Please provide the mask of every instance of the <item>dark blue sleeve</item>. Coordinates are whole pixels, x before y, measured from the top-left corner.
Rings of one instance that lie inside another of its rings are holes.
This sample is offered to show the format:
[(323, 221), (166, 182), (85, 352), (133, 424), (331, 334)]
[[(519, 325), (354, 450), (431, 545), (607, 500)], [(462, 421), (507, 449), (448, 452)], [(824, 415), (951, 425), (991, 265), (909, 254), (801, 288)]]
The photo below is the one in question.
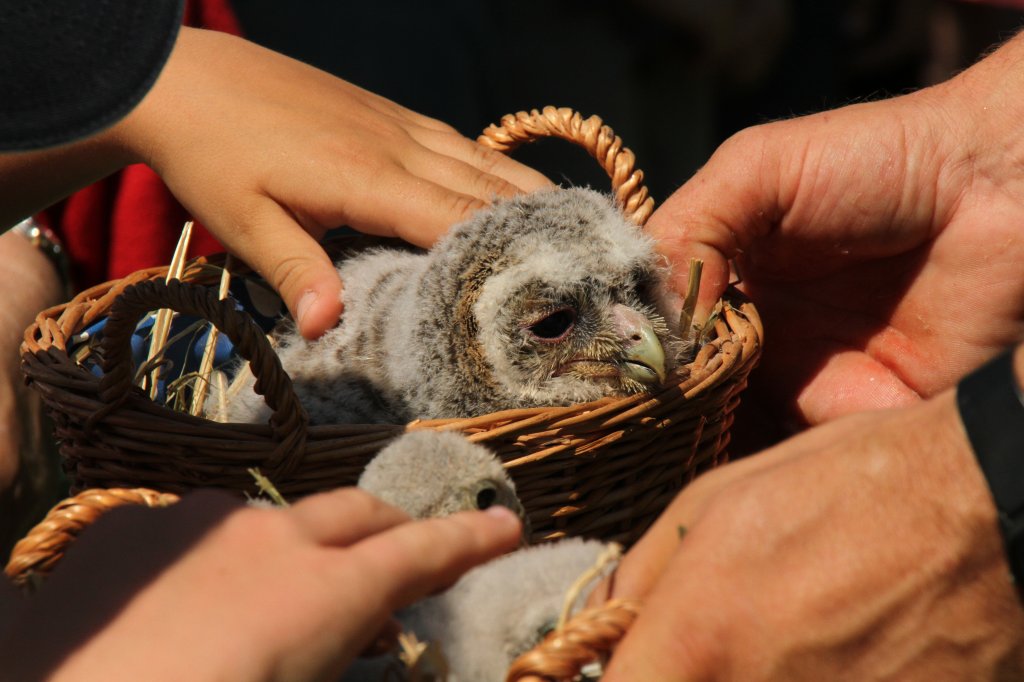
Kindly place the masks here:
[(91, 0), (20, 0), (6, 3), (0, 17), (0, 151), (21, 151), (58, 145), (93, 134), (115, 123), (137, 105), (155, 82), (174, 45), (182, 19), (184, 0)]

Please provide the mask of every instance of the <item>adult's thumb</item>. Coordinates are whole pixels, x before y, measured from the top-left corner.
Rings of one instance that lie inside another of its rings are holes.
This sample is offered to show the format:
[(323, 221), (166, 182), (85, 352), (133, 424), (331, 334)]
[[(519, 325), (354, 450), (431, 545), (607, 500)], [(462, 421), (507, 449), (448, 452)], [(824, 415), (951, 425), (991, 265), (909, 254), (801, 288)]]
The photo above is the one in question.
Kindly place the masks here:
[(672, 288), (681, 293), (686, 289), (689, 259), (702, 259), (704, 266), (698, 303), (698, 317), (707, 312), (722, 295), (732, 278), (730, 261), (743, 253), (757, 236), (764, 233), (780, 212), (776, 167), (780, 151), (767, 125), (742, 130), (728, 139), (696, 174), (675, 192), (652, 214), (646, 229), (657, 241), (657, 248), (672, 264)]

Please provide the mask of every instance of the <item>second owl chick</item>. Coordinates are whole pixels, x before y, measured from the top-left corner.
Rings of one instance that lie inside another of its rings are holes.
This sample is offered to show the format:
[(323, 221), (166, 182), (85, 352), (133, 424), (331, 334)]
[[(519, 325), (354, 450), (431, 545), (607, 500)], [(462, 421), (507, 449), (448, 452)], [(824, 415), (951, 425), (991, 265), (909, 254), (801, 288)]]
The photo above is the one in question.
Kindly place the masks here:
[(405, 433), (380, 451), (369, 463), (358, 481), (359, 487), (417, 519), (446, 516), (460, 511), (481, 510), (497, 505), (509, 508), (524, 520), (524, 537), (528, 535), (525, 511), (515, 492), (515, 486), (499, 460), (488, 450), (457, 433), (425, 430)]
[[(575, 581), (596, 563), (609, 546), (595, 540), (569, 539), (522, 549), (472, 569), (447, 591), (416, 603), (396, 615), (404, 629), (415, 634), (419, 641), (432, 643), (443, 657), (446, 673), (438, 676), (438, 682), (503, 682), (513, 660), (537, 645), (556, 624), (568, 592)], [(376, 658), (357, 660), (343, 678), (344, 682), (381, 682), (385, 680), (409, 680), (411, 676), (393, 654)], [(585, 599), (589, 589), (580, 594), (580, 600)]]
[[(662, 299), (663, 268), (649, 238), (624, 218), (609, 196), (587, 189), (550, 189), (501, 201), (454, 228), (427, 254), (386, 250), (371, 251), (343, 262), (338, 269), (345, 286), (345, 313), (341, 324), (316, 341), (306, 341), (294, 330), (282, 336), (278, 355), (313, 423), (402, 423), (418, 418), (449, 418), (475, 416), (504, 409), (569, 404), (646, 390), (662, 382), (673, 367), (677, 351)], [(229, 421), (265, 421), (270, 415), (261, 397), (245, 387), (229, 406)]]

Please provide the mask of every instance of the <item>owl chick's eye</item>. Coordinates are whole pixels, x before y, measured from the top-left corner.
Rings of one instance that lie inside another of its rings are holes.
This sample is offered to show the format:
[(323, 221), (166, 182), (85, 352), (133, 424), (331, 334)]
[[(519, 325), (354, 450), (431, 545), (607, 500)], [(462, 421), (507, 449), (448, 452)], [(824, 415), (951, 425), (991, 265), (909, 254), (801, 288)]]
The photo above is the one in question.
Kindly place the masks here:
[(547, 342), (556, 342), (562, 340), (572, 329), (575, 324), (577, 317), (576, 311), (571, 308), (565, 308), (554, 311), (531, 325), (527, 328), (537, 339)]
[(478, 510), (485, 510), (494, 505), (498, 495), (497, 491), (494, 487), (488, 486), (478, 490), (476, 497), (476, 506)]

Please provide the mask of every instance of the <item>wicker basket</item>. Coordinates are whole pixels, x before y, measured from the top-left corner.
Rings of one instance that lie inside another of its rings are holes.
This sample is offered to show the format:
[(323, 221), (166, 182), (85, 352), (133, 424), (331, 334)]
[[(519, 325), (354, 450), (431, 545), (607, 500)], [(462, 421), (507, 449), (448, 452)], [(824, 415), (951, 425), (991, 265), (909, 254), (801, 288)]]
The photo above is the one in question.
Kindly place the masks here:
[[(224, 257), (189, 261), (178, 281), (168, 281), (168, 267), (151, 268), (89, 289), (63, 305), (42, 312), (26, 332), (21, 354), (26, 378), (40, 392), (55, 421), (62, 456), (76, 496), (61, 503), (15, 547), (5, 573), (20, 585), (49, 572), (79, 532), (112, 507), (127, 505), (165, 506), (178, 500), (176, 493), (204, 486), (251, 493), (255, 491), (248, 467), (259, 467), (287, 498), (354, 483), (367, 463), (386, 443), (404, 430), (428, 428), (460, 431), (495, 451), (507, 466), (530, 518), (534, 542), (565, 536), (590, 536), (629, 544), (640, 536), (681, 487), (700, 472), (725, 461), (733, 413), (749, 373), (759, 358), (764, 332), (754, 306), (731, 291), (704, 346), (690, 365), (681, 368), (659, 392), (570, 406), (506, 411), (474, 418), (419, 421), (410, 424), (311, 426), (261, 328), (208, 287), (220, 280)], [(269, 424), (220, 424), (157, 404), (133, 384), (130, 339), (139, 318), (151, 310), (165, 307), (208, 320), (230, 338), (239, 354), (252, 362), (258, 389), (274, 412)], [(584, 119), (572, 110), (549, 108), (504, 117), (499, 125), (488, 128), (478, 141), (503, 152), (543, 136), (559, 137), (582, 145), (608, 172), (619, 204), (641, 226), (654, 209), (632, 154), (598, 117)], [(609, 653), (635, 618), (636, 603), (613, 602), (582, 612), (513, 664), (508, 679), (523, 682), (573, 679), (585, 663)], [(99, 353), (103, 373), (99, 377), (68, 353), (77, 334), (106, 317)], [(244, 266), (230, 268), (235, 274), (246, 274)], [(333, 255), (354, 246), (346, 241)]]
[[(64, 463), (76, 492), (89, 488), (145, 488), (176, 493), (201, 486), (255, 492), (248, 468), (259, 467), (287, 498), (354, 483), (370, 457), (404, 429), (454, 429), (494, 450), (506, 464), (531, 520), (534, 541), (577, 534), (630, 544), (643, 532), (680, 488), (702, 470), (724, 461), (734, 407), (760, 352), (764, 330), (751, 303), (730, 298), (697, 358), (657, 392), (570, 406), (506, 411), (473, 418), (418, 421), (411, 424), (310, 426), (264, 333), (243, 313), (208, 287), (218, 282), (222, 258), (191, 260), (178, 281), (165, 282), (167, 267), (153, 268), (86, 290), (67, 303), (42, 312), (25, 334), (22, 365), (29, 381), (42, 395), (53, 417)], [(209, 320), (230, 338), (258, 375), (257, 389), (275, 412), (269, 424), (221, 424), (159, 405), (133, 385), (129, 340), (138, 320), (149, 311), (165, 307)], [(607, 169), (619, 203), (641, 225), (653, 208), (631, 153), (598, 117), (584, 119), (570, 110), (549, 108), (508, 117), (486, 130), (480, 141), (502, 151), (543, 136), (557, 136), (580, 144)], [(99, 350), (103, 371), (99, 377), (72, 358), (67, 350), (74, 336), (104, 316), (107, 320)]]

